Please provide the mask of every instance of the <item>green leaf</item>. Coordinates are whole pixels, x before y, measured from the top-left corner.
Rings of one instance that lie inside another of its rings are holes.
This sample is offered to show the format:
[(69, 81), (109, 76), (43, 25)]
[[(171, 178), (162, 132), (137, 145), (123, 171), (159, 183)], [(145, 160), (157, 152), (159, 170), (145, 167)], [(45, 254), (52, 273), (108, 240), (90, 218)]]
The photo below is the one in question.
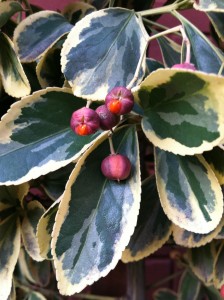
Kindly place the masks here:
[(20, 226), (19, 219), (15, 213), (0, 223), (0, 254), (1, 252), (0, 261), (0, 283), (1, 281), (0, 298), (2, 300), (7, 300), (9, 295), (11, 291), (12, 283), (13, 272), (18, 258), (20, 247)]
[(224, 244), (222, 241), (222, 243), (217, 254), (215, 258), (214, 265), (214, 284), (216, 288), (221, 288), (221, 287), (224, 283), (224, 271), (223, 267), (224, 261)]
[(206, 295), (208, 300), (223, 300), (223, 298), (221, 296), (219, 291), (212, 286), (209, 286), (205, 287), (204, 285), (203, 290), (204, 294)]
[(207, 14), (216, 32), (221, 40), (224, 41), (224, 13), (212, 12), (208, 12)]
[(122, 261), (126, 263), (139, 260), (150, 255), (160, 248), (168, 240), (170, 235), (171, 235), (172, 229), (171, 223), (165, 215), (161, 206), (154, 177), (143, 182), (142, 187), (141, 202), (137, 225), (136, 224), (135, 230), (130, 240), (128, 245), (122, 255)]
[(103, 8), (106, 7), (109, 2), (109, 0), (88, 0), (88, 2), (89, 2), (98, 9), (98, 10)]
[(74, 169), (75, 165), (74, 163), (70, 163), (70, 164), (53, 172), (47, 173), (41, 181), (41, 185), (48, 196), (53, 200), (55, 200), (59, 198), (63, 193), (65, 189), (65, 186), (72, 171)]
[(142, 121), (142, 127), (144, 132), (150, 141), (156, 146), (164, 150), (174, 152), (172, 153), (183, 155), (191, 155), (205, 151), (210, 150), (221, 142), (224, 136), (224, 78), (219, 76), (197, 72), (183, 70), (165, 69), (159, 69), (148, 76), (140, 85), (135, 94), (136, 101), (139, 101), (143, 108), (144, 114)]
[(60, 57), (62, 45), (66, 39), (62, 38), (50, 48), (45, 52), (38, 62), (36, 69), (37, 77), (42, 88), (53, 87), (62, 87), (64, 84), (65, 79), (61, 71)]
[(16, 290), (14, 280), (12, 280), (11, 292), (10, 293), (7, 299), (8, 300), (16, 300)]
[(93, 6), (87, 3), (76, 1), (78, 2), (72, 3), (67, 4), (62, 11), (62, 13), (65, 17), (65, 18), (69, 20), (69, 22), (75, 25), (76, 23), (87, 15), (97, 10), (96, 9), (94, 6)]
[(39, 221), (39, 220), (44, 213), (45, 211), (44, 207), (37, 201), (30, 201), (25, 207), (25, 215), (22, 221), (21, 227), (22, 231), (23, 243), (27, 252), (34, 260), (38, 261), (42, 261), (43, 259), (40, 255), (40, 251), (36, 235), (37, 229), (37, 225)]
[(186, 270), (183, 274), (180, 280), (178, 291), (178, 300), (198, 300), (198, 296), (200, 291), (201, 286), (201, 282), (190, 272)]
[(215, 250), (214, 245), (210, 243), (204, 246), (197, 248), (190, 249), (188, 252), (188, 257), (190, 266), (193, 273), (203, 282), (207, 285), (211, 285), (213, 280), (213, 265), (215, 257)]
[(60, 14), (56, 12), (44, 10), (31, 15), (22, 21), (16, 28), (14, 34), (14, 41), (17, 52), (22, 62), (29, 62), (37, 60), (40, 56), (44, 54), (49, 48), (63, 36), (71, 30), (73, 26)]
[(36, 292), (32, 291), (34, 292), (29, 293), (27, 297), (27, 300), (47, 300), (41, 293), (37, 292)]
[(224, 224), (224, 219), (221, 220), (221, 221), (215, 229), (210, 232), (206, 234), (200, 234), (188, 231), (183, 229), (178, 226), (173, 224), (173, 235), (175, 243), (182, 246), (190, 248), (196, 247), (200, 247), (210, 242), (215, 238), (216, 238), (222, 229)]
[(213, 45), (209, 39), (196, 27), (180, 14), (176, 12), (172, 14), (174, 14), (179, 20), (183, 25), (187, 35), (190, 41), (191, 47), (191, 62), (195, 64), (196, 69), (208, 73), (213, 73), (217, 74), (218, 73), (223, 61), (224, 61), (224, 57), (221, 51)]
[(217, 178), (220, 184), (220, 185), (224, 185), (224, 152), (221, 148), (217, 147), (216, 147), (211, 150), (212, 151), (206, 152), (203, 155), (211, 167)]
[(13, 1), (9, 1), (11, 2), (0, 2), (0, 29), (3, 25), (7, 24), (6, 23), (16, 12), (23, 11), (23, 8), (19, 2)]
[(61, 294), (71, 295), (80, 291), (84, 288), (100, 278), (107, 275), (110, 270), (114, 268), (121, 257), (123, 251), (128, 243), (137, 222), (137, 216), (139, 211), (141, 187), (140, 180), (140, 172), (138, 144), (135, 127), (131, 127), (121, 129), (113, 134), (113, 140), (115, 151), (128, 157), (132, 165), (132, 169), (130, 177), (126, 180), (120, 182), (109, 180), (102, 175), (101, 170), (101, 162), (110, 152), (108, 139), (99, 145), (99, 142), (90, 148), (77, 163), (75, 168), (71, 175), (62, 198), (57, 215), (52, 236), (52, 250), (58, 283), (58, 287)]
[(170, 290), (168, 289), (162, 288), (158, 290), (153, 294), (153, 300), (177, 300), (177, 294)]
[(156, 171), (157, 185), (162, 207), (170, 220), (180, 227), (192, 232), (205, 234), (213, 230), (217, 227), (222, 217), (223, 211), (223, 197), (220, 185), (211, 169), (202, 156), (181, 156), (166, 152), (157, 148), (155, 154)]
[(29, 83), (22, 66), (13, 48), (13, 44), (11, 41), (4, 33), (0, 32), (0, 42), (1, 46), (0, 53), (0, 74), (3, 85), (5, 92), (14, 97), (19, 98), (28, 95), (31, 91)]
[[(77, 23), (69, 34), (63, 46), (61, 54), (62, 71), (72, 87), (75, 95), (94, 100), (104, 100), (107, 92), (116, 86), (127, 86), (135, 75), (137, 66), (141, 57), (145, 55), (145, 49), (147, 45), (148, 36), (144, 28), (134, 12), (126, 9), (116, 8), (110, 8), (91, 13), (87, 16)], [(145, 70), (145, 59), (143, 59), (143, 67), (140, 74), (136, 74), (138, 78), (136, 85), (143, 78)]]
[[(70, 127), (70, 120), (72, 112), (86, 105), (85, 101), (73, 96), (70, 89), (50, 88), (48, 89), (39, 91), (28, 97), (24, 98), (20, 101), (15, 103), (4, 117), (0, 123), (0, 180), (1, 184), (16, 184), (27, 181), (63, 167), (78, 158), (100, 134), (101, 131), (89, 136), (78, 136), (74, 134)], [(101, 134), (106, 135), (107, 131)]]
[(223, 0), (195, 0), (196, 2), (194, 4), (194, 8), (197, 9), (204, 11), (213, 11), (224, 12), (224, 4)]
[(161, 50), (164, 64), (167, 67), (171, 67), (175, 64), (176, 64), (180, 63), (181, 59), (181, 46), (175, 42), (173, 40), (166, 37), (160, 37), (158, 38), (157, 39), (158, 43)]
[(54, 222), (55, 224), (55, 219), (58, 209), (59, 204), (61, 200), (61, 198), (60, 198), (54, 202), (49, 208), (42, 216), (39, 221), (37, 229), (37, 237), (40, 250), (40, 254), (43, 258), (48, 259), (52, 259), (51, 246), (51, 242), (52, 238), (51, 235), (53, 230)]
[(46, 261), (37, 262), (32, 259), (27, 253), (23, 247), (22, 246), (20, 253), (18, 263), (19, 270), (23, 277), (23, 282), (25, 278), (28, 282), (33, 284), (36, 286), (44, 287), (48, 286), (50, 280), (51, 274), (51, 266), (49, 261), (45, 260)]

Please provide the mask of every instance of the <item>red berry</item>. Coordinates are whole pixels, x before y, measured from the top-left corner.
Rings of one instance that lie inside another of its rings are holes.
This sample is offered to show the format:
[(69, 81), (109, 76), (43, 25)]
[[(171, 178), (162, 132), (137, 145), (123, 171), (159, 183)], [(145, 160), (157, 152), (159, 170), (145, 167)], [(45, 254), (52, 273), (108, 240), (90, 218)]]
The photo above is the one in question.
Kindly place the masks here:
[(109, 111), (113, 112), (112, 113), (120, 115), (128, 113), (131, 111), (134, 105), (134, 99), (133, 95), (130, 90), (124, 87), (114, 87), (107, 95), (105, 101), (107, 107)]
[(131, 165), (130, 161), (126, 156), (119, 154), (111, 154), (102, 161), (101, 166), (101, 170), (104, 176), (109, 179), (112, 180), (116, 180), (118, 181), (127, 179), (130, 174), (131, 170)]
[(224, 297), (224, 285), (222, 285), (220, 291), (220, 295), (223, 299)]
[(195, 71), (196, 69), (194, 65), (195, 64), (189, 63), (185, 63), (187, 62), (180, 64), (176, 64), (172, 66), (172, 69), (185, 69)]
[(100, 124), (100, 120), (98, 114), (93, 110), (89, 108), (85, 107), (82, 108), (77, 110), (78, 111), (73, 112), (70, 122), (71, 129), (78, 135), (87, 135), (95, 133), (99, 128)]
[(119, 116), (115, 114), (108, 110), (106, 105), (101, 105), (96, 109), (96, 113), (97, 113), (100, 119), (100, 127), (104, 130), (108, 130), (114, 127), (119, 121)]

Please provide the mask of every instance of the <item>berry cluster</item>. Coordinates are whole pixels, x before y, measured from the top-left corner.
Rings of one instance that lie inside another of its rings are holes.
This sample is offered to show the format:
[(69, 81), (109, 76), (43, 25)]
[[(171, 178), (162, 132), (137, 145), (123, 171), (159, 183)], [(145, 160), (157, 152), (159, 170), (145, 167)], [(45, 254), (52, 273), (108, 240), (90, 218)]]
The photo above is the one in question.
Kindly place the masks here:
[[(108, 93), (105, 99), (105, 104), (100, 106), (96, 110), (86, 107), (84, 107), (73, 112), (70, 123), (71, 129), (78, 135), (84, 136), (85, 135), (89, 135), (94, 133), (101, 128), (101, 129), (106, 130), (110, 130), (116, 125), (117, 125), (120, 119), (120, 115), (128, 114), (132, 109), (134, 105), (134, 99), (133, 95), (130, 90), (124, 87), (115, 87)], [(129, 160), (126, 156), (119, 154), (112, 153), (104, 159), (101, 165), (101, 170), (105, 177), (111, 180), (116, 180), (118, 181), (126, 179), (130, 175), (131, 169), (131, 164)]]

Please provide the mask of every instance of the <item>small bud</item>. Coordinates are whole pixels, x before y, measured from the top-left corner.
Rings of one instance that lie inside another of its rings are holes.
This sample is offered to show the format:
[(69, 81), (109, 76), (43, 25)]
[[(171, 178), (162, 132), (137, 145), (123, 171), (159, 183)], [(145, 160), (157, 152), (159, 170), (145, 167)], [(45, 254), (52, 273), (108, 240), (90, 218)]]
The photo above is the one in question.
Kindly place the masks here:
[(127, 179), (130, 174), (131, 170), (131, 165), (130, 161), (126, 156), (118, 154), (111, 154), (104, 159), (101, 164), (101, 170), (104, 176), (109, 179), (112, 180), (116, 180), (118, 181)]
[(119, 121), (119, 116), (114, 114), (108, 110), (106, 105), (101, 105), (96, 109), (96, 113), (97, 113), (100, 119), (100, 125), (101, 129), (106, 130), (108, 130), (114, 127)]
[(220, 295), (223, 299), (224, 297), (224, 285), (222, 285), (220, 289)]
[(89, 108), (85, 107), (82, 108), (77, 110), (78, 111), (73, 112), (70, 122), (71, 129), (78, 135), (89, 135), (95, 133), (99, 128), (100, 124), (100, 120), (98, 114), (93, 110)]
[(130, 112), (132, 109), (134, 105), (134, 99), (133, 95), (130, 90), (124, 87), (114, 87), (107, 95), (105, 101), (108, 110), (115, 114), (122, 115)]
[(186, 63), (177, 64), (173, 65), (172, 68), (173, 69), (185, 69), (195, 71), (196, 69), (194, 65), (195, 64), (189, 63), (188, 63), (184, 62)]

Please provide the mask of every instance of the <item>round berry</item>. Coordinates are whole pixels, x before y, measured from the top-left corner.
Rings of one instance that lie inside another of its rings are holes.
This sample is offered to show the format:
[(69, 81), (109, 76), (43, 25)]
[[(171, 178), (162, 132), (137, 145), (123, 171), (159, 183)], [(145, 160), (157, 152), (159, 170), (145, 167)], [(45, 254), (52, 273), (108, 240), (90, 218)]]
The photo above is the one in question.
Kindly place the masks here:
[(124, 87), (114, 87), (107, 95), (105, 101), (108, 110), (115, 114), (122, 115), (130, 112), (132, 109), (134, 105), (134, 98), (132, 92), (128, 89)]
[(131, 170), (131, 165), (130, 161), (126, 156), (119, 154), (111, 154), (102, 161), (101, 166), (101, 170), (104, 176), (109, 179), (112, 180), (116, 180), (118, 181), (127, 179), (129, 177)]
[(96, 113), (97, 113), (100, 119), (100, 125), (101, 129), (106, 130), (108, 130), (112, 128), (118, 123), (120, 118), (119, 117), (118, 115), (114, 114), (108, 110), (106, 105), (101, 105), (96, 109)]
[(95, 133), (99, 128), (100, 124), (100, 120), (98, 114), (93, 110), (89, 108), (85, 107), (82, 108), (77, 110), (78, 111), (73, 112), (70, 122), (71, 129), (78, 135), (89, 135)]
[(220, 289), (220, 295), (223, 299), (224, 297), (224, 285), (222, 285)]
[(195, 64), (189, 63), (188, 63), (184, 62), (186, 63), (177, 64), (173, 65), (172, 68), (173, 69), (185, 69), (195, 71), (196, 69), (194, 65)]

